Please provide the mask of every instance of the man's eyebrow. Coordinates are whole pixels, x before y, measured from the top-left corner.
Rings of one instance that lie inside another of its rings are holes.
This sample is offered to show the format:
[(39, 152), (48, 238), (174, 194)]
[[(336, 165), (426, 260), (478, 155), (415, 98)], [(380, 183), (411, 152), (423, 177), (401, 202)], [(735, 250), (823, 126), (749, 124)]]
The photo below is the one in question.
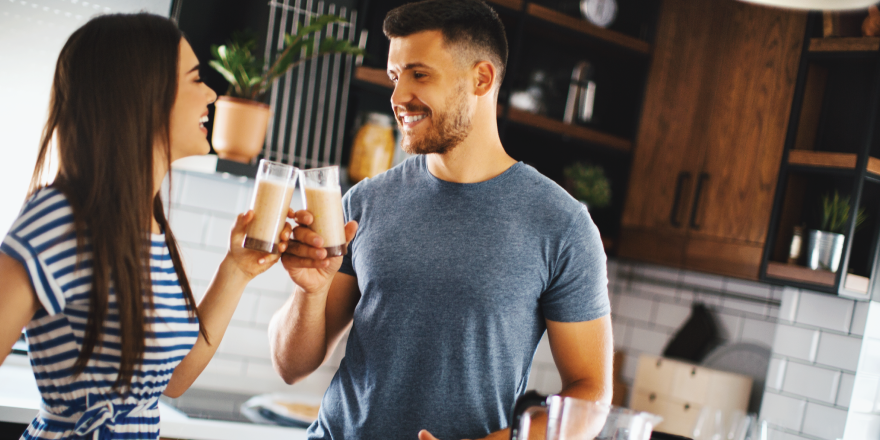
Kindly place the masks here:
[[(417, 63), (411, 63), (404, 65), (402, 71), (411, 70), (416, 68), (420, 68), (429, 70), (433, 70), (434, 69), (426, 64), (419, 62), (415, 62)], [(396, 72), (392, 69), (388, 69), (387, 72), (389, 75)]]
[(199, 70), (200, 66), (200, 64), (196, 64), (193, 68), (188, 71), (187, 74), (191, 73), (195, 71)]

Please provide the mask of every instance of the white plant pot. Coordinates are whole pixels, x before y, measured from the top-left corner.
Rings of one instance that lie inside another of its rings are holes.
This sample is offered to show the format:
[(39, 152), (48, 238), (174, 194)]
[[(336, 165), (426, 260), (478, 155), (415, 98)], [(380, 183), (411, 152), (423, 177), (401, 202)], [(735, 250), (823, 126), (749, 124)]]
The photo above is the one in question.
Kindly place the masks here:
[(845, 239), (845, 235), (841, 234), (817, 230), (811, 230), (808, 237), (807, 256), (807, 266), (814, 270), (821, 269), (833, 272), (837, 272), (840, 264)]

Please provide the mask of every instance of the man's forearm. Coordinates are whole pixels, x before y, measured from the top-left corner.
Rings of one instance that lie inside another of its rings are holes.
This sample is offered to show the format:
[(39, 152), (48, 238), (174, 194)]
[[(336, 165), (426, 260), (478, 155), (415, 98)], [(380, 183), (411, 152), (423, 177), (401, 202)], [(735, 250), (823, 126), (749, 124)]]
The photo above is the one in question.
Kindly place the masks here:
[(307, 294), (301, 289), (297, 287), (286, 303), (272, 318), (269, 328), (270, 343), (273, 365), (286, 383), (291, 384), (304, 378), (316, 370), (325, 359), (327, 351), (326, 324), (326, 308), (327, 292), (316, 294)]

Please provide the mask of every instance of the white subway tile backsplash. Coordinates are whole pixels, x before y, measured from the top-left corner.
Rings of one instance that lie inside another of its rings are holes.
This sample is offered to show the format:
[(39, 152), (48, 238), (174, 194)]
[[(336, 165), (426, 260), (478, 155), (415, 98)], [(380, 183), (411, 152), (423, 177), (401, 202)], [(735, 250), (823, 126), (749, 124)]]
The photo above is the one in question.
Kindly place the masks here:
[(762, 317), (766, 315), (767, 309), (767, 305), (761, 303), (733, 298), (725, 298), (723, 305), (726, 310), (733, 310), (759, 316)]
[(242, 198), (250, 195), (250, 191), (245, 189), (243, 185), (235, 179), (224, 179), (213, 176), (206, 176), (195, 174), (187, 174), (185, 188), (180, 198), (180, 203), (189, 207), (232, 214), (241, 214)]
[(841, 372), (827, 369), (815, 366), (792, 362), (788, 362), (785, 373), (782, 390), (786, 392), (832, 404), (836, 401)]
[(638, 366), (638, 361), (639, 353), (631, 350), (625, 353), (627, 354), (625, 355), (622, 376), (627, 383), (632, 384), (634, 380)]
[(235, 217), (218, 214), (214, 214), (208, 218), (205, 234), (204, 245), (210, 247), (223, 249), (224, 250), (229, 249), (231, 231), (235, 221)]
[(849, 408), (854, 385), (855, 376), (847, 373), (843, 373), (841, 377), (840, 385), (837, 398), (835, 403), (839, 406)]
[(766, 321), (744, 318), (743, 320), (742, 331), (740, 341), (745, 342), (757, 343), (768, 347), (772, 347), (776, 330), (776, 324), (771, 321)]
[(638, 291), (646, 295), (648, 295), (668, 301), (674, 301), (679, 300), (678, 289), (672, 285), (665, 285), (655, 284), (644, 282), (633, 287)]
[(858, 372), (861, 374), (867, 374), (876, 376), (880, 376), (880, 340), (867, 337), (862, 340), (862, 348), (860, 354), (858, 366)]
[(843, 440), (855, 440), (876, 439), (880, 438), (880, 414), (858, 413), (849, 412)]
[(188, 277), (194, 280), (203, 282), (206, 286), (210, 282), (217, 269), (225, 256), (225, 252), (211, 251), (194, 247), (186, 243), (180, 243), (181, 257), (183, 261)]
[(218, 348), (218, 352), (231, 355), (239, 355), (253, 358), (270, 359), (270, 352), (268, 340), (268, 335), (266, 329), (259, 329), (240, 327), (234, 325), (230, 325), (227, 330), (225, 335)]
[(655, 320), (656, 324), (675, 329), (680, 328), (688, 318), (691, 312), (690, 308), (680, 305), (660, 302), (657, 305)]
[(562, 381), (560, 375), (555, 367), (545, 367), (543, 370), (543, 377), (538, 388), (538, 391), (545, 394), (558, 394), (562, 389)]
[(254, 315), (257, 303), (260, 295), (246, 291), (242, 295), (233, 315), (232, 320), (241, 323), (252, 323), (254, 320)]
[(782, 390), (783, 380), (785, 376), (785, 371), (788, 361), (785, 359), (773, 357), (770, 361), (767, 374), (765, 381), (765, 387), (769, 389), (778, 390)]
[(880, 302), (871, 301), (868, 309), (865, 328), (864, 332), (864, 336), (876, 339), (880, 339)]
[(850, 409), (857, 412), (869, 413), (874, 411), (875, 403), (880, 396), (877, 389), (880, 389), (880, 376), (859, 373), (855, 376), (850, 405)]
[(794, 322), (796, 317), (800, 293), (799, 289), (787, 286), (783, 289), (778, 318), (781, 321)]
[(207, 215), (203, 213), (196, 213), (178, 208), (172, 208), (169, 214), (168, 220), (172, 231), (177, 241), (197, 244), (201, 244), (204, 238), (207, 220)]
[(854, 301), (847, 299), (819, 293), (802, 290), (800, 297), (796, 320), (799, 323), (833, 330), (843, 332), (849, 332), (853, 313)]
[(814, 403), (808, 403), (806, 409), (802, 432), (826, 440), (835, 440), (843, 437), (847, 416), (847, 411)]
[(549, 363), (554, 363), (548, 337), (546, 332), (545, 332), (538, 344), (534, 358), (534, 362)]
[(771, 298), (772, 287), (770, 285), (766, 284), (734, 279), (727, 279), (724, 286), (725, 293), (726, 292), (764, 298)]
[(870, 302), (864, 301), (855, 302), (855, 306), (850, 333), (856, 335), (864, 335)]
[(819, 331), (795, 327), (779, 323), (777, 326), (773, 345), (773, 349), (775, 353), (811, 362), (815, 361), (818, 347), (819, 337)]
[(694, 272), (685, 271), (681, 281), (683, 285), (691, 286), (719, 291), (723, 291), (724, 278), (720, 276), (706, 274)]
[(647, 299), (625, 295), (621, 295), (618, 299), (617, 309), (615, 312), (619, 316), (644, 322), (652, 322), (654, 304), (655, 303)]
[(680, 287), (677, 291), (677, 298), (680, 303), (689, 304), (693, 303), (697, 297), (696, 293), (688, 287)]
[[(629, 326), (619, 321), (612, 320), (612, 333), (614, 344), (615, 350), (625, 350), (629, 345)], [(535, 358), (538, 359), (537, 353)], [(540, 344), (539, 349), (540, 351)]]
[(662, 266), (643, 265), (640, 275), (644, 277), (649, 278), (666, 281), (672, 283), (677, 283), (681, 280), (682, 271), (678, 269), (662, 267)]
[(796, 399), (765, 391), (761, 407), (760, 419), (776, 425), (796, 431), (800, 431), (803, 420), (806, 404), (806, 400)]
[(669, 335), (656, 331), (649, 330), (637, 327), (631, 329), (631, 347), (640, 352), (655, 355), (660, 355), (665, 347), (670, 337)]
[(272, 317), (284, 304), (287, 300), (287, 298), (268, 294), (265, 294), (260, 296), (259, 302), (256, 308), (256, 312), (254, 320), (255, 323), (266, 326), (268, 325)]
[(827, 333), (823, 333), (820, 337), (819, 347), (816, 362), (826, 365), (832, 366), (847, 370), (855, 371), (857, 367), (862, 341), (858, 338)]

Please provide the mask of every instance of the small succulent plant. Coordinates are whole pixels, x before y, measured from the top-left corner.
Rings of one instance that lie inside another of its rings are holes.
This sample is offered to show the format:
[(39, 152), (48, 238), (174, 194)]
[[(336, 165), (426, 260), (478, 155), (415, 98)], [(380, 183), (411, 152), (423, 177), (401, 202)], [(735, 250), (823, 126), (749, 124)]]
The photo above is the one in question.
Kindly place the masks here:
[[(829, 192), (822, 196), (822, 201), (821, 230), (834, 233), (843, 234), (847, 232), (846, 229), (851, 210), (850, 197), (842, 197), (836, 190), (832, 196)], [(857, 230), (867, 218), (864, 208), (862, 207), (858, 211), (855, 224)]]
[(610, 183), (602, 167), (597, 165), (593, 165), (588, 163), (577, 162), (568, 166), (562, 171), (565, 179), (564, 183), (566, 188), (573, 197), (583, 202), (590, 208), (600, 209), (608, 206), (611, 201), (611, 192)]

